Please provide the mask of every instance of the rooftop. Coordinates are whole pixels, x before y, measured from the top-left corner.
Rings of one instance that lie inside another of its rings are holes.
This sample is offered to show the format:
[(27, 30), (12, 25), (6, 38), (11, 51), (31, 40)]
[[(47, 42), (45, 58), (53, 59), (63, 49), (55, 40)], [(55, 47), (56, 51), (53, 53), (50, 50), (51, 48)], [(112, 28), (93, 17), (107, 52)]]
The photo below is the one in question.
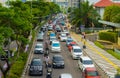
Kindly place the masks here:
[(106, 7), (112, 5), (119, 5), (120, 7), (120, 2), (114, 2), (110, 0), (101, 0), (94, 4), (95, 7)]

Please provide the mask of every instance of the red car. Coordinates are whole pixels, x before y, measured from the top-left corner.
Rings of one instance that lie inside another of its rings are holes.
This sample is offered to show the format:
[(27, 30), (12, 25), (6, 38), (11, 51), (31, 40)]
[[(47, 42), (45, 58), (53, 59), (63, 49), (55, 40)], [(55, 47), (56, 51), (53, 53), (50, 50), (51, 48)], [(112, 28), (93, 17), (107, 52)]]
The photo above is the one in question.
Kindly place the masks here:
[(85, 69), (83, 73), (83, 78), (100, 78), (100, 77), (95, 67), (89, 67)]
[(72, 42), (68, 45), (68, 49), (71, 53), (72, 46), (77, 45), (77, 43), (76, 42)]

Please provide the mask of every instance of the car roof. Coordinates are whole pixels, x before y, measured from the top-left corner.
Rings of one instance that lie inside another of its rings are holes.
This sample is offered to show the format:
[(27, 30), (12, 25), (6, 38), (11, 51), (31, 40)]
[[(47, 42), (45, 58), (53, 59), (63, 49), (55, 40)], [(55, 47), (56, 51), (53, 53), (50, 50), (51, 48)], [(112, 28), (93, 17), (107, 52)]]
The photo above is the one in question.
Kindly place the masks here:
[(76, 44), (76, 42), (72, 41), (74, 42), (69, 43), (72, 44)]
[(52, 57), (64, 57), (61, 55), (57, 54)]
[(43, 61), (39, 58), (33, 58), (33, 61)]
[(95, 67), (88, 67), (84, 69), (87, 71), (97, 71)]
[(72, 75), (68, 73), (63, 73), (62, 75), (61, 73), (61, 78), (72, 78)]
[(82, 58), (84, 60), (92, 60), (87, 56), (82, 56), (79, 58)]
[(59, 41), (55, 40), (53, 41), (51, 42), (53, 43), (59, 43)]
[(38, 43), (35, 45), (44, 45), (42, 43)]
[(82, 49), (78, 46), (73, 46), (73, 49)]

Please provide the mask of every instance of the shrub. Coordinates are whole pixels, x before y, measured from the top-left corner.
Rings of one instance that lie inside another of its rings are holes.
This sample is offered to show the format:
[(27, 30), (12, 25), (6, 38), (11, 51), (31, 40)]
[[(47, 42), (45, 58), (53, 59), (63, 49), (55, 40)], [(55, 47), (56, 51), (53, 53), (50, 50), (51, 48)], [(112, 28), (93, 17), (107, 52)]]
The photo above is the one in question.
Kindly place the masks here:
[(105, 40), (116, 43), (117, 42), (118, 34), (113, 32), (100, 32), (99, 35), (100, 40)]
[(9, 74), (8, 78), (20, 78), (24, 68), (25, 64), (26, 63), (28, 54), (26, 53), (22, 53), (12, 66), (9, 72)]
[(116, 58), (120, 60), (120, 54), (116, 52), (115, 52), (112, 50), (107, 50), (107, 52)]

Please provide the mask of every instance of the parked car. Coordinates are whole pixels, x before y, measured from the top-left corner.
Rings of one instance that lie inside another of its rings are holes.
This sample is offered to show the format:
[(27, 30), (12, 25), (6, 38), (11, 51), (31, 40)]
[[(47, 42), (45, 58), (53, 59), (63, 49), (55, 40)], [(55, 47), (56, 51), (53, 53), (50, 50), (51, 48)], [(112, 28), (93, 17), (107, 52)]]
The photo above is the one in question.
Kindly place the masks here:
[(51, 52), (61, 52), (61, 49), (60, 42), (56, 40), (54, 41), (52, 41), (51, 46)]
[(43, 63), (41, 59), (37, 58), (33, 58), (31, 62), (29, 70), (29, 74), (30, 76), (33, 75), (43, 75)]
[(68, 46), (72, 41), (73, 43), (73, 39), (71, 38), (67, 38), (66, 42), (66, 46)]
[(73, 46), (71, 52), (73, 59), (79, 59), (82, 54), (83, 53), (81, 48), (78, 46)]
[(60, 41), (66, 41), (67, 39), (67, 35), (65, 33), (61, 33), (60, 36)]
[(84, 68), (91, 67), (95, 67), (92, 60), (87, 56), (81, 56), (79, 60), (78, 59), (78, 64), (79, 68), (83, 71), (86, 69)]
[(52, 60), (53, 68), (58, 68), (56, 67), (63, 68), (64, 68), (65, 64), (64, 65), (64, 60), (62, 55), (54, 55)]
[(89, 67), (85, 68), (85, 69), (83, 73), (83, 78), (100, 78), (100, 76), (98, 72), (95, 67)]
[(37, 39), (37, 41), (43, 41), (43, 35), (42, 34), (38, 34)]
[(10, 51), (8, 50), (4, 50), (4, 53), (2, 54), (0, 54), (0, 58), (1, 60), (5, 60), (11, 57)]
[(68, 50), (71, 52), (72, 47), (76, 45), (77, 45), (77, 43), (73, 41), (74, 42), (70, 42), (70, 44), (68, 46)]
[(59, 78), (72, 78), (72, 75), (68, 73), (64, 73), (60, 74)]
[(43, 43), (37, 43), (35, 47), (34, 53), (37, 54), (43, 54), (44, 50)]

